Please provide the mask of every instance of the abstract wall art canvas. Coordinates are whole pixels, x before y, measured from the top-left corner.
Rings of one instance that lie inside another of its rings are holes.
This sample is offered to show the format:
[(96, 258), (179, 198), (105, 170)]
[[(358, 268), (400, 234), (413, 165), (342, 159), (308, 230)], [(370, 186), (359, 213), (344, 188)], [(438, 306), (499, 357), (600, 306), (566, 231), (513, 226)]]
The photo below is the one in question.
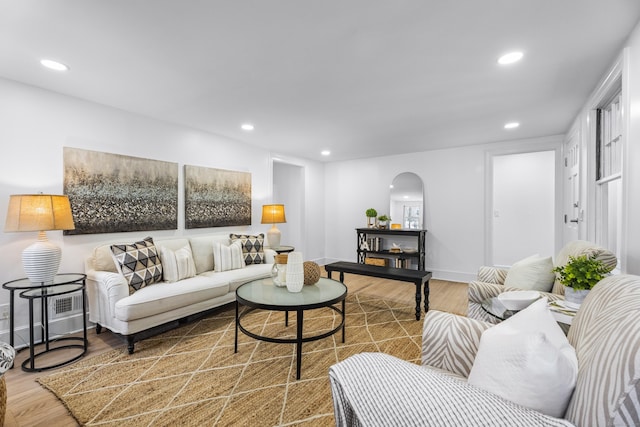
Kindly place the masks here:
[(251, 225), (251, 173), (185, 165), (184, 169), (185, 193), (185, 229), (231, 226)]
[(169, 162), (141, 158), (74, 148), (63, 147), (64, 169), (64, 193), (69, 196), (76, 230), (65, 231), (64, 234), (88, 234), (156, 230), (177, 230), (178, 198), (178, 164)]

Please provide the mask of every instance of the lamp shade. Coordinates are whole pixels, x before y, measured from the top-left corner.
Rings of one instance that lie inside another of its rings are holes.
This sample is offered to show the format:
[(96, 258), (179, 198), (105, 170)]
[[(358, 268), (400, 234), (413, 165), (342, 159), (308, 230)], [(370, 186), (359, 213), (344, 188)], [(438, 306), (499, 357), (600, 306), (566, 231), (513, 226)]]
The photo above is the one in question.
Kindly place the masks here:
[(10, 198), (5, 226), (5, 232), (37, 231), (60, 230), (71, 230), (75, 228), (72, 215), (70, 203), (67, 196), (61, 195), (26, 194), (24, 195), (11, 195)]
[(284, 206), (283, 204), (272, 204), (268, 205), (263, 205), (262, 214), (262, 219), (261, 223), (265, 224), (286, 223), (286, 220)]
[(7, 217), (5, 225), (5, 232), (19, 232), (38, 231), (38, 241), (23, 250), (22, 256), (23, 267), (27, 276), (32, 283), (48, 284), (53, 282), (61, 261), (61, 249), (47, 240), (45, 232), (49, 230), (70, 230), (75, 228), (68, 196), (35, 194), (37, 195), (11, 195), (10, 198)]

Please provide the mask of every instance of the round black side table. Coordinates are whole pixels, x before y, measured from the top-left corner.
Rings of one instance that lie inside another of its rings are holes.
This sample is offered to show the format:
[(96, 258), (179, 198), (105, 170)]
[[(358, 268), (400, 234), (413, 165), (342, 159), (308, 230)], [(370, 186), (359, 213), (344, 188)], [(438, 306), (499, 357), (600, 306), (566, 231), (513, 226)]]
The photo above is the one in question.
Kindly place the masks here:
[[(29, 345), (30, 357), (22, 363), (22, 370), (29, 372), (36, 372), (56, 368), (78, 360), (86, 354), (88, 348), (86, 311), (86, 275), (77, 273), (65, 273), (56, 275), (53, 283), (33, 283), (25, 278), (4, 283), (2, 287), (9, 290), (11, 295), (10, 302), (10, 340), (12, 345), (14, 338), (14, 291), (21, 290), (18, 297), (29, 300)], [(72, 293), (82, 292), (83, 337), (63, 337), (50, 339), (49, 331), (48, 298)], [(40, 356), (55, 351), (70, 348), (79, 348), (81, 352), (68, 359), (51, 365), (37, 366), (36, 359)], [(35, 342), (34, 300), (41, 300), (41, 310), (40, 319), (43, 331), (41, 342)], [(56, 346), (52, 346), (53, 342), (82, 341), (78, 343)], [(36, 352), (37, 345), (45, 345), (44, 351)]]

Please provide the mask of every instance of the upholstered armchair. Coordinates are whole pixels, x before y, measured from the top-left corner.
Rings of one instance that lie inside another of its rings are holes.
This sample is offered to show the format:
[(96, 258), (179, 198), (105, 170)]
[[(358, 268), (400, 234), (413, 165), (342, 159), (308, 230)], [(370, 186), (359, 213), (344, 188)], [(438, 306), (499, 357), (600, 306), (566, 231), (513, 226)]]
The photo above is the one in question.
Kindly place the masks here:
[[(570, 328), (565, 347), (575, 350), (575, 387), (567, 393), (568, 405), (561, 416), (554, 417), (520, 405), (466, 382), (472, 371), (482, 334), (489, 329), (504, 327), (507, 322), (497, 326), (464, 317), (432, 310), (424, 318), (422, 349), (422, 366), (380, 353), (363, 353), (352, 356), (332, 366), (329, 371), (337, 426), (443, 425), (470, 426), (483, 425), (594, 426), (617, 425), (635, 425), (640, 419), (640, 291), (640, 276), (617, 275), (607, 277), (597, 284), (587, 297), (576, 315)], [(551, 386), (539, 388), (542, 395), (551, 391)]]
[[(468, 308), (467, 317), (495, 324), (500, 320), (482, 310), (482, 303), (489, 298), (496, 297), (502, 292), (520, 290), (522, 288), (505, 286), (508, 270), (496, 267), (482, 266), (479, 270), (477, 280), (470, 282), (468, 288)], [(563, 266), (568, 262), (570, 256), (577, 257), (582, 255), (595, 256), (611, 269), (614, 269), (617, 263), (617, 259), (613, 253), (608, 250), (588, 241), (578, 240), (570, 242), (561, 249), (553, 261), (553, 267)], [(564, 299), (564, 289), (562, 284), (556, 279), (550, 292), (541, 292), (548, 298), (549, 302)]]

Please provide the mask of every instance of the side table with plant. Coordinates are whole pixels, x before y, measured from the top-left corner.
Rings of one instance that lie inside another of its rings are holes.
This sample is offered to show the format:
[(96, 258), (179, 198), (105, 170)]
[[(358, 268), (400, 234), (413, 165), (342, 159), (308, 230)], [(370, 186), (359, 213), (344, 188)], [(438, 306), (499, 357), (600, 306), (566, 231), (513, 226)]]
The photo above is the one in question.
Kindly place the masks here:
[(568, 262), (563, 266), (556, 267), (553, 271), (558, 273), (558, 279), (565, 287), (565, 302), (571, 307), (578, 308), (590, 290), (611, 271), (610, 269), (594, 256), (583, 255), (576, 257), (570, 256)]

